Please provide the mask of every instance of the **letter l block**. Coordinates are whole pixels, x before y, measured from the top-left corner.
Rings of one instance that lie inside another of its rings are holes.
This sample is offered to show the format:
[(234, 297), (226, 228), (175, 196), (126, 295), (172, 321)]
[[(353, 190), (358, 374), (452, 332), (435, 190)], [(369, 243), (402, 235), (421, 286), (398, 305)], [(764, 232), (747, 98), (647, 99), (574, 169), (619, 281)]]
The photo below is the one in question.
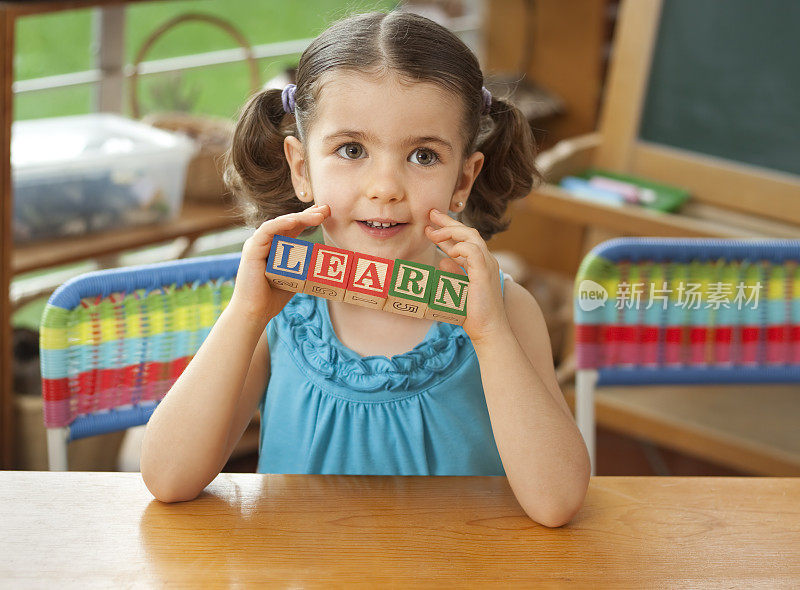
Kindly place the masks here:
[(313, 249), (313, 243), (303, 240), (280, 235), (274, 235), (267, 261), (266, 276), (272, 287), (293, 292), (302, 292), (304, 287)]

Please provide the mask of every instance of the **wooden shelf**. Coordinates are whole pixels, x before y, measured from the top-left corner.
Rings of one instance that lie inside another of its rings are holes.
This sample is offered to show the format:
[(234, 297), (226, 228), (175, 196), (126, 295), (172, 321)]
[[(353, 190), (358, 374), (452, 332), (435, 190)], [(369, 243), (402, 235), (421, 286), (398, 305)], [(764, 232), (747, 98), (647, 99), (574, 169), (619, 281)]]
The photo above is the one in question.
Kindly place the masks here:
[[(800, 388), (796, 385), (688, 385), (684, 386), (620, 386), (598, 387), (595, 396), (596, 423), (601, 426), (703, 459), (758, 475), (800, 477), (800, 438), (797, 434), (797, 417), (800, 413)], [(562, 388), (570, 404), (574, 404), (574, 386), (568, 385)]]
[(546, 184), (531, 193), (520, 205), (535, 213), (549, 217), (588, 226), (600, 227), (623, 235), (638, 236), (683, 237), (752, 238), (765, 237), (795, 239), (798, 235), (798, 226), (701, 203), (687, 203), (679, 213), (663, 213), (631, 205), (611, 206), (576, 198), (562, 190), (558, 186)]
[(132, 227), (120, 230), (115, 230), (79, 237), (61, 239), (20, 246), (14, 249), (12, 260), (14, 274), (71, 263), (89, 258), (108, 255), (184, 237), (193, 240), (209, 232), (231, 228), (240, 225), (241, 221), (231, 206), (207, 205), (185, 203), (178, 217), (165, 223)]

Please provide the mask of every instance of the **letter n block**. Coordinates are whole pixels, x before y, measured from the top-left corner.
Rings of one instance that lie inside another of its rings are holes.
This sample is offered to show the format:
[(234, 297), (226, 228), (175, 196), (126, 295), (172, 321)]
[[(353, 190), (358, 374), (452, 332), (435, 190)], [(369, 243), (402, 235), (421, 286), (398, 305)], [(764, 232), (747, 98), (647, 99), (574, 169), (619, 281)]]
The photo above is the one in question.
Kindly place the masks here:
[(360, 253), (356, 253), (349, 279), (344, 299), (345, 302), (379, 310), (383, 309), (387, 300), (392, 273), (395, 261)]
[(458, 325), (463, 325), (466, 318), (466, 309), (469, 280), (467, 276), (443, 271), (437, 269), (434, 274), (433, 287), (425, 316), (426, 318)]
[(407, 261), (396, 258), (388, 295), (384, 310), (408, 316), (423, 318), (427, 309), (432, 289), (432, 280), (436, 269), (428, 265)]
[(305, 285), (306, 279), (314, 244), (305, 240), (279, 235), (274, 235), (267, 261), (266, 275), (271, 286), (280, 289), (295, 292), (302, 292)]
[(314, 245), (305, 286), (302, 292), (336, 301), (343, 301), (355, 254), (354, 252), (318, 243)]

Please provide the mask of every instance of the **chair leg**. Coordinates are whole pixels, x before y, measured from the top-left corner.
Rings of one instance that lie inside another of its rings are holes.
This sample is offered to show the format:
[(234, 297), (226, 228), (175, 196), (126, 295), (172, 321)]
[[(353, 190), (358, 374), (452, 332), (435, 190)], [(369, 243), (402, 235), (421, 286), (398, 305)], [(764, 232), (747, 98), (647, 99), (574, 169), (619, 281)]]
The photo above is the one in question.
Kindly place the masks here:
[(69, 427), (62, 427), (60, 428), (47, 428), (47, 435), (48, 457), (49, 471), (68, 471), (68, 466), (67, 449), (68, 445)]
[(596, 469), (595, 446), (594, 390), (599, 375), (596, 370), (581, 369), (576, 371), (575, 380), (575, 398), (576, 422), (586, 444), (591, 463), (591, 472), (594, 476)]

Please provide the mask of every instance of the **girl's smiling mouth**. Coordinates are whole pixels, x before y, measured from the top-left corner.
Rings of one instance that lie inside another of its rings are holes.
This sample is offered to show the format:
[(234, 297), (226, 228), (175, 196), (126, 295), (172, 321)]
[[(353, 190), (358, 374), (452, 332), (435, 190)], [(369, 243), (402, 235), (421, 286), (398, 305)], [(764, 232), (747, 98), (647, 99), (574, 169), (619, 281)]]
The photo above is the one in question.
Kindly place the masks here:
[(401, 231), (408, 224), (387, 220), (382, 220), (374, 219), (372, 220), (361, 220), (357, 222), (364, 232), (374, 237), (385, 238), (392, 237)]

